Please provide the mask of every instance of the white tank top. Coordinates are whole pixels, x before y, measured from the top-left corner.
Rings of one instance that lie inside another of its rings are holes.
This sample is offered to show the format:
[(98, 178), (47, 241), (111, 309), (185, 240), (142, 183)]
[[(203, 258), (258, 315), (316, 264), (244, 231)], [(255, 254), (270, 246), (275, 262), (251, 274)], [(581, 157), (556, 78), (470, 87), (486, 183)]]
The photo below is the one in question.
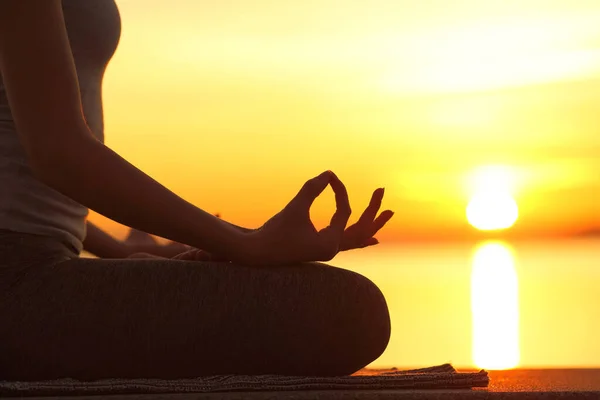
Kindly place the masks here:
[[(79, 253), (82, 249), (82, 242), (85, 236), (85, 223), (88, 211), (85, 207), (47, 186), (35, 178), (28, 164), (27, 158), (18, 136), (6, 96), (5, 89), (0, 76), (0, 229), (53, 237), (69, 245)], [(104, 134), (101, 85), (105, 69), (119, 42), (121, 23), (118, 10), (113, 0), (62, 0), (65, 20), (78, 75), (83, 110), (87, 123), (93, 133), (103, 142)]]

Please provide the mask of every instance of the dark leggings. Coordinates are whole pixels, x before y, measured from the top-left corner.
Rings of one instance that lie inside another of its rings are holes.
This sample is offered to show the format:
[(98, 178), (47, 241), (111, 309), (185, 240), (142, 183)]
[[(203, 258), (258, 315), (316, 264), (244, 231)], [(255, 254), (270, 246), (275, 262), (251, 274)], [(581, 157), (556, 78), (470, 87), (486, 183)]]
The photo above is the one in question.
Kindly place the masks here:
[(0, 231), (0, 380), (36, 380), (69, 377), (85, 380), (113, 377), (128, 378), (180, 378), (220, 374), (342, 375), (354, 372), (378, 358), (387, 346), (390, 333), (390, 320), (385, 300), (379, 289), (365, 277), (349, 271), (317, 263), (281, 267), (251, 267), (229, 264), (152, 259), (130, 260), (83, 259), (75, 257), (63, 246), (51, 239)]

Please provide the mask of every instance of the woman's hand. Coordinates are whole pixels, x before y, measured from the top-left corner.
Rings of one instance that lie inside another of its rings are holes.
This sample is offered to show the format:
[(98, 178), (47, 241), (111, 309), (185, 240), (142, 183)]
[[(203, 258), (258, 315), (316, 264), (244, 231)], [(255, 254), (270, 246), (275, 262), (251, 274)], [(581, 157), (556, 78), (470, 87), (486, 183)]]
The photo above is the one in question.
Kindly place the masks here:
[(132, 228), (123, 243), (128, 251), (128, 258), (147, 258), (140, 256), (144, 254), (154, 256), (158, 256), (158, 258), (170, 258), (181, 254), (191, 249), (189, 246), (175, 242), (170, 242), (164, 245), (162, 245), (153, 237), (149, 234)]
[(221, 262), (225, 262), (229, 261), (228, 259), (221, 257), (216, 256), (206, 251), (199, 249), (190, 249), (186, 251), (171, 258), (175, 260), (192, 261), (204, 261)]
[[(345, 186), (333, 172), (327, 171), (305, 183), (301, 190), (285, 208), (256, 231), (248, 235), (249, 243), (247, 260), (253, 264), (280, 264), (315, 261), (330, 261), (338, 252), (371, 246), (380, 243), (374, 236), (395, 214), (390, 210), (386, 210), (377, 216), (385, 193), (383, 188), (375, 190), (368, 206), (356, 223), (346, 228), (351, 212), (348, 196)], [(329, 184), (335, 193), (336, 209), (329, 226), (318, 232), (310, 220), (310, 208), (314, 201)]]
[(159, 256), (152, 254), (143, 252), (133, 253), (126, 258), (133, 259), (168, 259), (184, 261), (226, 261), (226, 260), (218, 258), (203, 250), (197, 249), (189, 249), (182, 253), (176, 255), (172, 257), (165, 257)]
[[(251, 264), (272, 265), (317, 261), (329, 261), (340, 251), (345, 228), (351, 213), (347, 191), (344, 185), (333, 172), (327, 171), (306, 182), (300, 191), (284, 209), (268, 221), (260, 228), (246, 235), (247, 239), (245, 250), (238, 261)], [(310, 219), (310, 208), (314, 201), (325, 189), (330, 184), (335, 194), (336, 210), (328, 226), (318, 232)]]
[(380, 209), (385, 190), (381, 188), (374, 191), (369, 205), (356, 223), (350, 226), (345, 230), (340, 247), (340, 251), (362, 248), (378, 244), (380, 242), (373, 236), (390, 220), (394, 214), (391, 210), (386, 210), (377, 216), (379, 209)]

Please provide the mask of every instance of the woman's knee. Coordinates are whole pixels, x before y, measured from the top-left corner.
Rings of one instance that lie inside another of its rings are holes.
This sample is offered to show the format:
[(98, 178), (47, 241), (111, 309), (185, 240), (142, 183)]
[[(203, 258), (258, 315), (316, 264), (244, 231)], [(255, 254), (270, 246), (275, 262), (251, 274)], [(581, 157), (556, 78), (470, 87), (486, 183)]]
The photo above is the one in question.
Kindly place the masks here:
[(391, 332), (391, 326), (389, 313), (386, 301), (380, 289), (371, 281), (367, 278), (354, 272), (333, 267), (329, 267), (328, 275), (331, 282), (328, 286), (334, 289), (322, 301), (322, 307), (330, 308), (329, 312), (331, 317), (326, 323), (335, 335), (327, 346), (331, 364), (331, 374), (348, 374), (364, 367), (379, 357), (387, 347)]

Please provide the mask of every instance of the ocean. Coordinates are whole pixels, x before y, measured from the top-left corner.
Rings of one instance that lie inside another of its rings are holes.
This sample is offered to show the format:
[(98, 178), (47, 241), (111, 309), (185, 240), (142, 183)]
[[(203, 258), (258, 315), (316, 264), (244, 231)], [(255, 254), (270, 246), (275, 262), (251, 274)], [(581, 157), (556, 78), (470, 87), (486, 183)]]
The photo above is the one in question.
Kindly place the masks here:
[(483, 242), (475, 244), (417, 244), (403, 245), (381, 244), (372, 248), (341, 253), (330, 264), (363, 274), (379, 286), (387, 299), (392, 323), (392, 335), (387, 350), (370, 366), (409, 368), (452, 362), (456, 367), (498, 369), (517, 367), (526, 368), (600, 368), (600, 255), (600, 239), (585, 238), (559, 241)]

